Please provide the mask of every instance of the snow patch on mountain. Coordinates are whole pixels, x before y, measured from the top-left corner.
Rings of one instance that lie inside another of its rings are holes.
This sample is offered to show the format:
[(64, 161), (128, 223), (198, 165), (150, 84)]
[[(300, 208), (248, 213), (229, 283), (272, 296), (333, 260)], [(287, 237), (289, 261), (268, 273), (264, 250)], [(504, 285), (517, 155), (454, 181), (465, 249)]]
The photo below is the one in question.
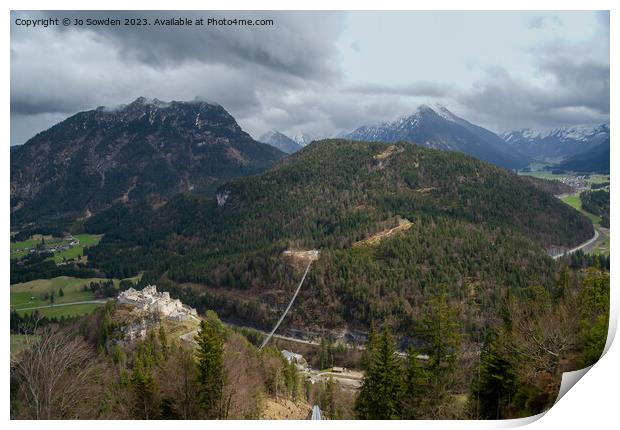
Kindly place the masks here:
[(527, 128), (520, 130), (512, 131), (501, 134), (501, 137), (508, 142), (518, 139), (542, 140), (548, 138), (554, 138), (562, 140), (589, 141), (593, 138), (600, 136), (609, 136), (609, 123), (592, 125), (592, 124), (570, 126), (545, 129), (533, 129)]

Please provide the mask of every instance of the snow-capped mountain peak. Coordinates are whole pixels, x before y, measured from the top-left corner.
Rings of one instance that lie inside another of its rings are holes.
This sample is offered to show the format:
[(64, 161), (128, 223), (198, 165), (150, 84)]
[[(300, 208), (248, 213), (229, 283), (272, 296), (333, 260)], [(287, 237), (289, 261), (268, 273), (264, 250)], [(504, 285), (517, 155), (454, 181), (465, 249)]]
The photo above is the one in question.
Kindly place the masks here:
[(296, 142), (298, 144), (302, 146), (305, 146), (317, 139), (306, 133), (299, 131), (292, 136), (292, 140)]
[(600, 134), (609, 135), (609, 123), (604, 123), (594, 125), (590, 124), (569, 126), (543, 129), (533, 129), (527, 128), (520, 130), (507, 132), (501, 135), (508, 141), (519, 137), (529, 139), (543, 139), (552, 137), (563, 140), (568, 140), (587, 141)]
[(345, 136), (350, 139), (359, 140), (389, 142), (406, 141), (431, 148), (463, 152), (484, 160), (506, 167), (513, 168), (525, 165), (527, 161), (522, 157), (507, 150), (505, 142), (494, 133), (456, 116), (443, 106), (439, 106), (435, 109), (423, 104), (418, 107), (412, 115), (402, 117), (392, 122), (387, 122), (372, 126), (363, 126)]

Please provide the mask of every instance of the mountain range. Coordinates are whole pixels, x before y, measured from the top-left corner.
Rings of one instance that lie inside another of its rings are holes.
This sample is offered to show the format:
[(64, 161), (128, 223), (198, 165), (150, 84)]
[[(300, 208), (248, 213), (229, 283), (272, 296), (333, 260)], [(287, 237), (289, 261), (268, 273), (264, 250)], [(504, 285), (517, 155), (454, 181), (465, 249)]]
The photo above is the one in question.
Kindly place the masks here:
[[(260, 173), (288, 154), (294, 154), (313, 139), (306, 134), (298, 132), (292, 139), (278, 131), (267, 132), (257, 142), (240, 127), (232, 116), (219, 104), (199, 99), (190, 102), (150, 100), (140, 97), (131, 103), (114, 108), (101, 107), (76, 114), (35, 136), (23, 145), (11, 148), (11, 224), (15, 225), (52, 218), (69, 220), (89, 216), (118, 202), (127, 203), (142, 201), (155, 205), (162, 205), (173, 195), (186, 192), (211, 193), (228, 179)], [(609, 126), (561, 128), (546, 132), (525, 130), (498, 135), (455, 115), (446, 108), (421, 105), (415, 113), (395, 121), (374, 126), (363, 126), (343, 136), (350, 140), (393, 142), (404, 141), (430, 148), (464, 153), (509, 169), (521, 168), (539, 157), (558, 157), (567, 161), (560, 169), (580, 171), (609, 171)]]
[(129, 104), (112, 109), (102, 107), (76, 114), (37, 135), (11, 153), (11, 177), (10, 181), (12, 224), (37, 220), (47, 217), (69, 219), (89, 215), (115, 203), (145, 200), (152, 204), (162, 204), (172, 195), (182, 192), (197, 192), (213, 190), (224, 180), (260, 172), (284, 156), (283, 152), (269, 145), (255, 141), (240, 127), (232, 116), (219, 104), (198, 99), (189, 102), (150, 100), (141, 97)]
[(602, 124), (561, 127), (547, 130), (541, 130), (525, 129), (504, 133), (500, 136), (505, 140), (507, 146), (536, 160), (560, 161), (585, 152), (605, 142), (609, 142), (610, 134), (609, 123)]
[(528, 157), (521, 153), (507, 148), (503, 139), (494, 133), (484, 128), (471, 123), (453, 114), (446, 107), (440, 107), (435, 110), (426, 105), (420, 105), (414, 114), (399, 119), (395, 121), (372, 126), (362, 126), (343, 137), (354, 140), (392, 142), (405, 141), (429, 148), (460, 152), (468, 154), (485, 161), (510, 169), (525, 167), (530, 161)]

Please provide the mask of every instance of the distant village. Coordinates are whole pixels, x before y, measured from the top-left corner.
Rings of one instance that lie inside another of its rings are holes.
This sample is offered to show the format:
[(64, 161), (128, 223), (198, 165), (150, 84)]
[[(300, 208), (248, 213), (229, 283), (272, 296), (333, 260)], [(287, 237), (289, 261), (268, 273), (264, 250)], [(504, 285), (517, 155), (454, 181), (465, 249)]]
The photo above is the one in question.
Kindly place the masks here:
[(560, 178), (559, 177), (559, 181), (576, 189), (580, 189), (587, 188), (587, 182), (590, 177), (589, 175), (567, 175)]
[(15, 248), (11, 249), (11, 254), (21, 253), (25, 252), (32, 253), (53, 253), (58, 252), (65, 251), (80, 245), (79, 239), (72, 237), (74, 236), (70, 236), (50, 243), (46, 243), (43, 237), (40, 242), (33, 246), (26, 247), (20, 248)]

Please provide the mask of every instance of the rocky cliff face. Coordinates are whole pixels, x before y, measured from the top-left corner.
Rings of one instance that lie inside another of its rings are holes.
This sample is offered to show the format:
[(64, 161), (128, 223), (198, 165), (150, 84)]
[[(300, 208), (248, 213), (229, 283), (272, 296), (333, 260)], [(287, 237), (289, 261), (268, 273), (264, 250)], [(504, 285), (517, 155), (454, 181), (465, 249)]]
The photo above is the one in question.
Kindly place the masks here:
[(165, 102), (138, 98), (132, 103), (113, 109), (100, 107), (94, 110), (79, 113), (35, 136), (11, 155), (11, 193), (12, 223), (23, 221), (36, 221), (43, 217), (62, 217), (75, 218), (96, 212), (117, 202), (126, 203), (145, 199), (152, 204), (159, 204), (175, 193), (211, 191), (223, 180), (259, 172), (265, 169), (285, 155), (271, 146), (255, 141), (243, 131), (230, 114), (218, 104), (199, 100), (188, 102)]

